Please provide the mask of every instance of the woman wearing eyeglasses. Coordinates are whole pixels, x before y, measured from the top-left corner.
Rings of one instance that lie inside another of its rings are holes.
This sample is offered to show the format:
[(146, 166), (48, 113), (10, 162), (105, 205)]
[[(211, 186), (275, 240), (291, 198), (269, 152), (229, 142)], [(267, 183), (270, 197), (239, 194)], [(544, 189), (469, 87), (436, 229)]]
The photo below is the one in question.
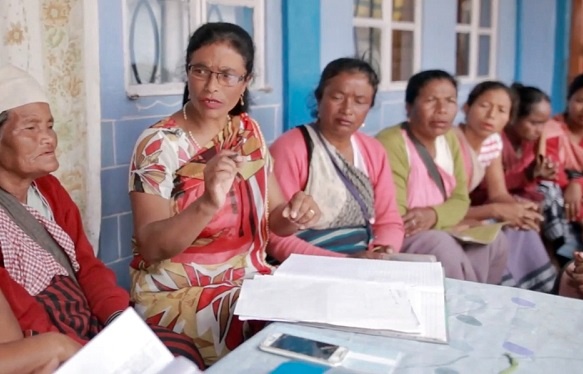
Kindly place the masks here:
[(148, 322), (166, 326), (192, 337), (207, 364), (211, 364), (239, 345), (252, 329), (233, 315), (243, 277), (256, 273), (270, 273), (272, 269), (264, 260), (269, 229), (280, 236), (292, 235), (300, 229), (311, 227), (319, 220), (320, 212), (312, 198), (302, 192), (295, 193), (288, 202), (284, 199), (272, 172), (272, 162), (258, 124), (247, 115), (248, 95), (247, 87), (253, 74), (254, 48), (250, 36), (239, 26), (226, 23), (210, 23), (202, 26), (190, 38), (186, 56), (188, 99), (181, 110), (145, 130), (137, 142), (131, 163), (129, 187), (134, 221), (134, 260), (131, 265), (132, 296), (137, 308)]

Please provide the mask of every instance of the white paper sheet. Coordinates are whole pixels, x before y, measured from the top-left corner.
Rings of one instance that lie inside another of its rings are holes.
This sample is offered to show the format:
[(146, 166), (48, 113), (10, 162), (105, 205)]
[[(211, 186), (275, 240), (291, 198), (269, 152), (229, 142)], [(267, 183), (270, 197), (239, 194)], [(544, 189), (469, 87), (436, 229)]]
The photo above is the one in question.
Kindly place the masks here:
[(420, 325), (405, 292), (392, 289), (380, 283), (365, 283), (348, 280), (334, 281), (295, 277), (262, 276), (251, 280), (246, 280), (239, 297), (235, 311), (242, 319), (282, 320), (320, 323), (361, 328), (395, 330), (411, 332), (420, 332)]
[(137, 314), (134, 309), (128, 308), (108, 326), (86, 345), (80, 351), (57, 370), (56, 374), (70, 374), (89, 373), (112, 374), (157, 374), (175, 358), (154, 333)]
[(420, 340), (435, 342), (446, 343), (448, 339), (447, 328), (447, 321), (445, 311), (445, 295), (443, 292), (420, 290), (412, 290), (409, 293), (413, 308), (421, 323), (421, 329)]
[(194, 363), (187, 359), (183, 357), (176, 357), (161, 371), (157, 374), (203, 374)]
[(444, 295), (438, 292), (418, 290), (410, 290), (409, 295), (413, 309), (420, 322), (420, 327), (421, 331), (418, 333), (408, 333), (403, 331), (372, 329), (357, 328), (324, 324), (303, 323), (311, 326), (345, 331), (370, 335), (392, 337), (443, 344), (448, 342), (447, 321), (445, 313)]
[(434, 290), (443, 290), (444, 275), (441, 264), (437, 262), (432, 263), (426, 262), (383, 261), (368, 259), (360, 259), (314, 256), (293, 254), (281, 264), (275, 272), (275, 276), (305, 276), (326, 279), (332, 278), (339, 279), (348, 279), (375, 282), (380, 282), (388, 284)]

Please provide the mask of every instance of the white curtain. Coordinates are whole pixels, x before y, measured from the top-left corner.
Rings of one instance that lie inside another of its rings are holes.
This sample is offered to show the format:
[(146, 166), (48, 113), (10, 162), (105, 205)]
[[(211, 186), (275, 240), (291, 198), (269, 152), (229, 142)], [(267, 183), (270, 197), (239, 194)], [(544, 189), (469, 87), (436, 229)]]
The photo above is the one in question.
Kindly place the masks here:
[(56, 174), (80, 209), (84, 222), (86, 232), (97, 253), (101, 214), (100, 161), (100, 113), (99, 80), (98, 19), (98, 6), (96, 0), (0, 0), (0, 36), (2, 40), (0, 47), (0, 65), (10, 63), (27, 71), (43, 85), (49, 97), (59, 139), (58, 152), (60, 167)]

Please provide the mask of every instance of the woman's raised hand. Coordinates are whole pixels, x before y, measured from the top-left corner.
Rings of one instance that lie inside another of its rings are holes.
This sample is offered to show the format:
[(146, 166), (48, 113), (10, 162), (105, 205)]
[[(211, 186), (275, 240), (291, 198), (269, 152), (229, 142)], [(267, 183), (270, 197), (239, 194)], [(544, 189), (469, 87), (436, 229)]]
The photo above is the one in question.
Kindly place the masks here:
[(204, 172), (205, 191), (202, 198), (206, 199), (211, 206), (218, 211), (224, 204), (228, 193), (231, 189), (238, 171), (243, 161), (243, 157), (234, 151), (226, 150), (221, 150), (218, 154), (213, 157), (206, 165)]
[(558, 172), (558, 164), (554, 162), (549, 158), (543, 156), (539, 156), (539, 160), (535, 165), (532, 174), (533, 178), (541, 178), (547, 180), (555, 180), (557, 176)]

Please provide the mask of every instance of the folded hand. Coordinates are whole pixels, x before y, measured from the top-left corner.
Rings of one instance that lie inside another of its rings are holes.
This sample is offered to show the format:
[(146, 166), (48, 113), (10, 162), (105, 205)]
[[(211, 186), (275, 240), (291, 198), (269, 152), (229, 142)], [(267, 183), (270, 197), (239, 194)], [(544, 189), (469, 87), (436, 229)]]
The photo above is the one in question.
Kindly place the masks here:
[(430, 230), (436, 224), (437, 220), (437, 215), (435, 211), (431, 208), (413, 208), (408, 211), (402, 218), (404, 223), (405, 229), (405, 235), (410, 236), (414, 235), (420, 232)]

